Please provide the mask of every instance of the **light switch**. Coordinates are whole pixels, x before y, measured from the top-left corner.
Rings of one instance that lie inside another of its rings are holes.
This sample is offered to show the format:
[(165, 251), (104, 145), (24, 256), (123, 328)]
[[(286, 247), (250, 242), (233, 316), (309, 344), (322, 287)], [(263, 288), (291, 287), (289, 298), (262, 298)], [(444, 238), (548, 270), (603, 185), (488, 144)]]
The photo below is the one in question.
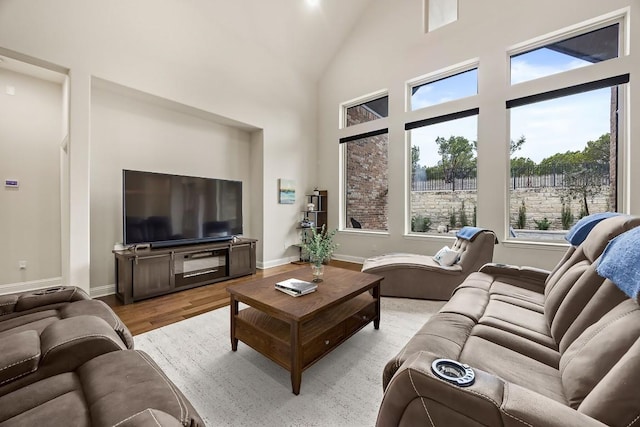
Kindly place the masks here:
[(19, 186), (19, 182), (18, 180), (10, 179), (6, 179), (5, 182), (5, 187), (12, 188), (18, 188)]

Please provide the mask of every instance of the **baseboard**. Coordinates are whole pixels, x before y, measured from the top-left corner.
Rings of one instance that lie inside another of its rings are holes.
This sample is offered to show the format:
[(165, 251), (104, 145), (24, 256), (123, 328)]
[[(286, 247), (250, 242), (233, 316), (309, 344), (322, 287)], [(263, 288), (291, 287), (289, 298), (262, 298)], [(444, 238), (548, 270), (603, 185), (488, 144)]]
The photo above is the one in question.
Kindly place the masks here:
[(334, 259), (340, 261), (350, 262), (352, 263), (363, 264), (365, 260), (365, 258), (352, 256), (348, 255), (347, 255), (336, 254), (332, 255), (332, 259)]
[(273, 260), (266, 262), (258, 262), (256, 266), (259, 269), (265, 269), (275, 267), (282, 265), (285, 265), (291, 263), (292, 261), (296, 261), (300, 258), (297, 256), (293, 256), (289, 257)]
[(57, 277), (53, 278), (43, 279), (33, 281), (13, 283), (11, 284), (0, 285), (0, 294), (6, 294), (22, 292), (30, 291), (38, 289), (48, 288), (49, 287), (60, 286), (62, 281), (62, 277)]
[(104, 296), (111, 295), (116, 293), (116, 288), (115, 284), (110, 284), (108, 285), (101, 286), (95, 287), (91, 287), (90, 290), (90, 294), (91, 298), (103, 297)]

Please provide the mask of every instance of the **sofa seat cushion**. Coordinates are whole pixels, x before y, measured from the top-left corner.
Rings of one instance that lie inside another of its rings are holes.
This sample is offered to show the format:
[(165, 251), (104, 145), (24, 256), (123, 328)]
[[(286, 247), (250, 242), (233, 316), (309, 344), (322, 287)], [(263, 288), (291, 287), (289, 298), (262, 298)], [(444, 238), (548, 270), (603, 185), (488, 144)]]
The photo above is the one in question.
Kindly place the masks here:
[(508, 382), (520, 385), (566, 405), (566, 400), (564, 396), (560, 373), (557, 369), (519, 352), (488, 340), (480, 336), (475, 335), (469, 337), (460, 356), (460, 361), (473, 367), (490, 373), (499, 377)]
[(34, 331), (24, 331), (3, 338), (0, 342), (0, 385), (6, 383), (35, 371), (37, 368), (41, 353), (40, 340), (38, 334)]
[(76, 373), (71, 372), (50, 377), (31, 385), (17, 390), (12, 393), (0, 397), (0, 425), (31, 426), (61, 426), (65, 425), (84, 426), (92, 426), (82, 389), (81, 381)]

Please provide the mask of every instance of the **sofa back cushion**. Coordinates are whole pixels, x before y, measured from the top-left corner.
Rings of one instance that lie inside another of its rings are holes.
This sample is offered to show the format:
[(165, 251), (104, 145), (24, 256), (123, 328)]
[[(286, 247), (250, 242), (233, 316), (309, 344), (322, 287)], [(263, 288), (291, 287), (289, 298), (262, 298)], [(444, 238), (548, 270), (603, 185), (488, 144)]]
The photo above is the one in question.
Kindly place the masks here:
[(640, 309), (636, 302), (625, 297), (623, 301), (590, 326), (571, 343), (561, 356), (560, 363), (560, 373), (565, 396), (570, 406), (609, 425), (629, 425), (640, 413), (640, 394), (636, 392), (640, 377)]
[[(605, 280), (595, 272), (596, 262), (611, 239), (635, 227), (640, 225), (640, 217), (634, 217), (626, 215), (620, 215), (603, 220), (595, 226), (584, 242), (573, 251), (548, 277), (545, 287), (544, 313), (552, 335), (562, 352), (572, 342), (564, 337), (571, 328), (579, 314), (583, 316), (583, 320), (590, 318), (594, 321), (599, 318), (582, 312), (587, 307), (601, 313), (605, 312), (620, 301), (618, 292), (613, 292), (611, 296), (612, 300), (603, 299), (597, 304), (587, 304), (598, 290)], [(587, 322), (575, 326), (575, 330), (569, 336), (573, 339), (591, 324)]]
[(478, 233), (472, 241), (460, 238), (457, 238), (451, 249), (457, 251), (459, 254), (458, 264), (462, 266), (463, 270), (467, 272), (475, 271), (479, 270), (481, 266), (487, 263), (492, 262), (496, 237), (492, 231), (485, 230)]

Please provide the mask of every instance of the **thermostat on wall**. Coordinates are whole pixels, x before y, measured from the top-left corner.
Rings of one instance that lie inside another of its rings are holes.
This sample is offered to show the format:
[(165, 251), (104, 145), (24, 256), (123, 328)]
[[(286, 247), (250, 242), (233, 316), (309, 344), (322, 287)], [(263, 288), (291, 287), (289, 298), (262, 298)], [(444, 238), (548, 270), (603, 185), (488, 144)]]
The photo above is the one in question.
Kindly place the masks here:
[(5, 187), (14, 188), (18, 188), (19, 186), (19, 182), (18, 180), (6, 179), (5, 182)]

